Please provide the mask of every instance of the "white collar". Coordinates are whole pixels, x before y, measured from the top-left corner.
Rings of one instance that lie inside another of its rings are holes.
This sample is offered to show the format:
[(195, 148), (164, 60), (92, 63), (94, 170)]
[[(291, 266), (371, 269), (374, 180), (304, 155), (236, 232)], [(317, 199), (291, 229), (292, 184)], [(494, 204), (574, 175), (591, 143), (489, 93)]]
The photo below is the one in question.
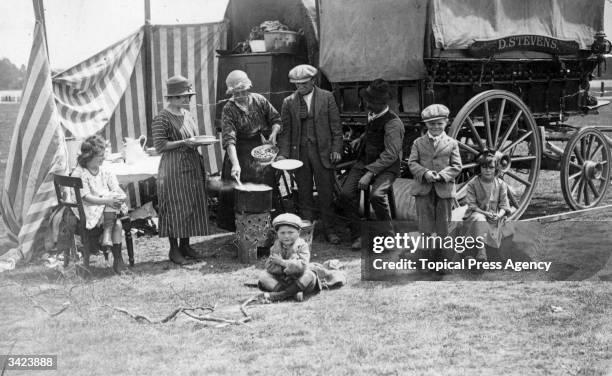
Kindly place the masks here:
[(382, 116), (389, 111), (389, 106), (386, 106), (382, 111), (376, 114), (374, 114), (370, 112), (368, 114), (368, 121), (370, 122)]
[(437, 142), (438, 141), (439, 141), (446, 135), (444, 131), (439, 135), (435, 137), (428, 131), (427, 134), (429, 138)]

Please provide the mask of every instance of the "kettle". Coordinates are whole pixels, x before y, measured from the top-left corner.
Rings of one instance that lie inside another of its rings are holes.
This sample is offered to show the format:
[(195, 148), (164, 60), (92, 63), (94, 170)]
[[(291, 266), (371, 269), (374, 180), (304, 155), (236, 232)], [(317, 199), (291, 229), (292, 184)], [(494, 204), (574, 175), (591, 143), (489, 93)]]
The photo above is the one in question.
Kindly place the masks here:
[(146, 135), (142, 135), (138, 138), (125, 137), (124, 148), (124, 156), (126, 163), (131, 164), (137, 163), (140, 160), (147, 157), (145, 150), (147, 139)]

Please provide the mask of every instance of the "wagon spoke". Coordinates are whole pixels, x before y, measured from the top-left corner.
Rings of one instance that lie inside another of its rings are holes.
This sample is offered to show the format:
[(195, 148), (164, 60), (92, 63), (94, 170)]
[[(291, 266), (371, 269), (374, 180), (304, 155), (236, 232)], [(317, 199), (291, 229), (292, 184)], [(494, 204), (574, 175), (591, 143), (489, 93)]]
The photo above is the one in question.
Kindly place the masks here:
[(578, 194), (577, 201), (579, 201), (580, 196), (580, 192), (582, 185), (583, 179), (581, 176), (581, 178), (577, 180), (575, 185), (572, 187), (572, 191), (571, 192), (573, 197), (576, 193)]
[(512, 131), (513, 131), (517, 124), (519, 119), (523, 113), (520, 109), (515, 116), (510, 126), (504, 134), (501, 140), (495, 147), (500, 148), (506, 142)]
[(570, 176), (569, 176), (568, 180), (572, 180), (578, 177), (582, 174), (582, 171), (580, 171), (576, 173)]
[(588, 156), (588, 159), (591, 160), (604, 148), (603, 144), (599, 143), (598, 147), (597, 147), (593, 153)]
[(502, 124), (503, 117), (506, 103), (506, 98), (502, 99), (502, 100), (499, 112), (496, 126), (495, 130), (495, 134), (492, 145), (497, 145), (497, 143), (499, 136), (500, 131)]
[(580, 183), (582, 179), (581, 178), (576, 180), (575, 180), (571, 187), (571, 190), (570, 190), (572, 198), (575, 195), (576, 191), (577, 187), (578, 189), (579, 183)]
[(592, 145), (594, 141), (592, 135), (589, 135), (586, 141), (587, 145), (585, 150), (584, 157), (587, 161), (589, 158), (590, 154)]
[(509, 190), (508, 192), (508, 196), (510, 203), (513, 207), (518, 208), (520, 203), (518, 202), (513, 193)]
[(458, 141), (458, 143), (459, 147), (464, 149), (464, 150), (468, 151), (473, 154), (476, 155), (480, 155), (480, 152), (471, 147), (466, 144), (462, 142)]
[(533, 134), (533, 131), (529, 131), (515, 141), (511, 144), (505, 147), (500, 150), (503, 154), (504, 153), (508, 150), (514, 147), (525, 140), (526, 139), (531, 135)]
[(466, 121), (471, 130), (471, 131), (480, 147), (483, 151), (486, 147), (486, 145), (483, 139), (479, 135), (475, 126), (473, 123), (472, 119), (468, 116), (466, 119)]
[(465, 182), (461, 184), (463, 185), (457, 190), (457, 197), (463, 197), (469, 183), (477, 178), (477, 176), (475, 175), (471, 177)]
[(485, 129), (488, 145), (488, 146), (492, 146), (494, 145), (492, 141), (491, 129), (490, 118), (488, 101), (485, 101), (484, 104), (485, 125)]
[(589, 180), (585, 180), (585, 182), (583, 185), (583, 191), (585, 204), (588, 206), (590, 203), (588, 192), (588, 188), (586, 182), (590, 181)]
[(579, 202), (581, 201), (581, 195), (583, 191), (584, 183), (584, 179), (582, 178), (581, 177), (580, 182), (578, 188), (576, 201)]
[(587, 180), (588, 186), (592, 192), (595, 199), (600, 196), (597, 188), (595, 186), (592, 180), (588, 179), (590, 180)]
[(519, 161), (525, 161), (534, 160), (538, 157), (534, 156), (510, 156), (512, 162)]
[(581, 151), (577, 151), (577, 146), (576, 144), (576, 148), (573, 149), (573, 153), (581, 166), (582, 165), (584, 164), (584, 158), (582, 156)]
[(581, 166), (575, 162), (571, 161), (570, 162), (570, 166), (575, 167), (573, 168), (581, 169)]
[(462, 170), (466, 170), (469, 169), (474, 168), (479, 165), (476, 163), (466, 163), (468, 164), (463, 164), (462, 166)]
[(529, 187), (533, 184), (532, 183), (524, 179), (516, 174), (512, 171), (506, 171), (505, 173), (517, 181), (521, 183), (527, 187)]

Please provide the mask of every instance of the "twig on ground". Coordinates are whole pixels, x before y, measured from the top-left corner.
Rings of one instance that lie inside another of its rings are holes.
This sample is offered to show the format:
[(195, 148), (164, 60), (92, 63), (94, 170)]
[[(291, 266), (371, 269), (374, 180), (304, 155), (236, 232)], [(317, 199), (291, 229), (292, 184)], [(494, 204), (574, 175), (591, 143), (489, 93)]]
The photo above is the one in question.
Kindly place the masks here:
[(249, 304), (258, 300), (259, 294), (255, 294), (243, 302), (240, 307), (240, 308), (241, 311), (247, 320), (247, 317), (249, 322), (252, 318), (248, 313), (246, 309)]
[(47, 313), (50, 317), (54, 317), (59, 315), (69, 308), (71, 306), (70, 302), (66, 302), (64, 303), (62, 308), (55, 312), (51, 312), (45, 307), (36, 301), (33, 297), (29, 295), (25, 289), (23, 291), (24, 296), (26, 296), (31, 302), (35, 308), (39, 308), (40, 309)]
[(245, 319), (237, 320), (226, 319), (218, 317), (210, 316), (211, 315), (201, 316), (192, 314), (187, 312), (188, 311), (183, 311), (184, 314), (194, 319), (201, 321), (211, 321), (223, 323), (228, 324), (241, 325), (245, 323)]
[(193, 312), (197, 310), (206, 310), (214, 312), (215, 308), (213, 307), (180, 307), (172, 311), (169, 315), (162, 319), (154, 320), (144, 315), (132, 312), (124, 308), (116, 307), (106, 304), (105, 306), (122, 313), (126, 314), (139, 322), (141, 321), (145, 321), (151, 324), (155, 324), (166, 323), (176, 317), (180, 312), (192, 319), (199, 321), (208, 321), (217, 322), (229, 325), (242, 325), (252, 320), (251, 316), (247, 314), (245, 309), (241, 306), (241, 311), (246, 317), (239, 320), (225, 319), (225, 318), (208, 315), (201, 316), (194, 313)]

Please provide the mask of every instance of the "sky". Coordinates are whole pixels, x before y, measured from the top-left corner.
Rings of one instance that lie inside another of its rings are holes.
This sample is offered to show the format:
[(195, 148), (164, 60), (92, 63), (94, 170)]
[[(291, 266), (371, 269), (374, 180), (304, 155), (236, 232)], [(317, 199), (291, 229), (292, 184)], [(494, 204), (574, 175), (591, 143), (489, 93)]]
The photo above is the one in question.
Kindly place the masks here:
[[(68, 68), (82, 61), (135, 31), (144, 23), (144, 0), (44, 0), (48, 43), (51, 66), (55, 69)], [(0, 58), (7, 57), (17, 66), (26, 65), (32, 43), (32, 35), (34, 27), (34, 14), (31, 0), (0, 0)], [(153, 24), (169, 24), (213, 22), (222, 20), (228, 0), (151, 0), (151, 16)], [(606, 1), (605, 28), (608, 39), (612, 40), (612, 1)]]
[[(43, 0), (44, 4), (50, 62), (53, 69), (68, 68), (95, 54), (106, 47), (136, 31), (144, 22), (144, 0)], [(17, 66), (26, 65), (32, 43), (32, 36), (34, 29), (34, 12), (31, 0), (0, 0), (0, 58), (7, 57)], [(150, 0), (152, 24), (175, 24), (214, 22), (223, 19), (228, 0)]]

